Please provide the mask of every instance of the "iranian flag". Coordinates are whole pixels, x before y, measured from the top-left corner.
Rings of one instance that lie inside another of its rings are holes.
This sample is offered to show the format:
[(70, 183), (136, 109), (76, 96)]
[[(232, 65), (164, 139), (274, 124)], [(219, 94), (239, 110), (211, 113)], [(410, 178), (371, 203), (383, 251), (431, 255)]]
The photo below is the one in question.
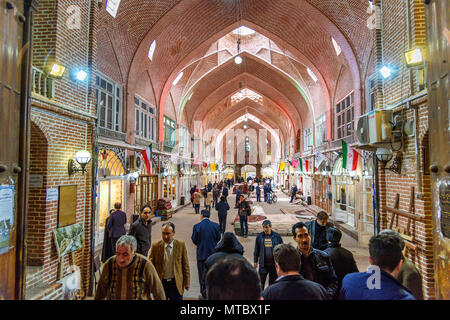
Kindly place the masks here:
[(151, 158), (152, 160), (152, 144), (151, 144), (147, 147), (141, 152), (147, 169), (148, 174), (152, 174), (152, 167), (153, 169)]
[(352, 171), (356, 170), (357, 166), (358, 158), (358, 153), (352, 148), (348, 146), (346, 142), (342, 139), (343, 159), (343, 168), (347, 169), (348, 171)]

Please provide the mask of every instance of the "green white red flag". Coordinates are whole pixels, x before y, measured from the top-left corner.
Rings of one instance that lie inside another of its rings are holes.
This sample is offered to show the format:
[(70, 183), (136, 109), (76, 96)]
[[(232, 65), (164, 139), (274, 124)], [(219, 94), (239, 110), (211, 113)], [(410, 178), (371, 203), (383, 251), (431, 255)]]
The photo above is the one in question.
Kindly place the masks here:
[(152, 144), (151, 144), (147, 147), (141, 152), (145, 163), (148, 174), (152, 174), (152, 167), (153, 169), (152, 162)]
[(347, 145), (347, 143), (343, 140), (342, 140), (343, 160), (343, 168), (347, 169), (348, 171), (352, 171), (356, 170), (357, 166), (358, 158), (358, 153), (354, 149)]

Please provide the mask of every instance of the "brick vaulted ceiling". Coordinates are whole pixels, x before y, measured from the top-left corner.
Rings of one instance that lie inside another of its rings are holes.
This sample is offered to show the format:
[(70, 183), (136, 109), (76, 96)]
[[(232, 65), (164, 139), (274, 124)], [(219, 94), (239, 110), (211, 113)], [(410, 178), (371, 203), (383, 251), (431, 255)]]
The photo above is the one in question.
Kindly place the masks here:
[[(341, 66), (346, 65), (352, 74), (354, 89), (358, 92), (361, 85), (361, 75), (367, 66), (371, 49), (371, 32), (366, 26), (368, 4), (367, 0), (198, 0), (122, 0), (115, 20), (102, 9), (100, 20), (98, 38), (99, 43), (98, 60), (99, 70), (108, 70), (108, 61), (114, 58), (118, 66), (116, 80), (127, 86), (130, 93), (139, 79), (133, 76), (146, 69), (152, 82), (156, 105), (164, 107), (166, 95), (171, 89), (173, 80), (186, 65), (204, 55), (213, 43), (239, 26), (243, 24), (270, 38), (294, 56), (301, 56), (325, 83), (330, 95), (333, 94)], [(249, 58), (245, 71), (231, 63), (225, 65), (198, 84), (202, 89), (197, 91), (185, 107), (189, 121), (206, 118), (205, 111), (216, 105), (219, 101), (236, 92), (237, 87), (229, 82), (245, 75), (248, 81), (246, 86), (266, 97), (289, 113), (290, 122), (301, 123), (303, 117), (308, 117), (307, 105), (293, 85), (280, 74), (254, 59)], [(149, 45), (154, 39), (158, 43), (152, 61), (147, 58)], [(332, 45), (331, 36), (335, 39), (342, 49), (341, 55), (337, 56)], [(241, 20), (239, 20), (239, 5), (241, 9)], [(160, 109), (160, 116), (164, 112)]]

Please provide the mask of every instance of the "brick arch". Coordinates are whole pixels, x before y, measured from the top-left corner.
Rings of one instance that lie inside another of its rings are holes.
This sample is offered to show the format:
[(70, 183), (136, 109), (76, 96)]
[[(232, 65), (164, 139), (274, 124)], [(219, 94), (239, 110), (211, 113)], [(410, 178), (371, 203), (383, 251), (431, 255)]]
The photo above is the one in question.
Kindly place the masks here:
[[(303, 87), (303, 84), (299, 83), (289, 74), (261, 58), (248, 52), (244, 52), (240, 54), (244, 60), (243, 64), (245, 64), (244, 67), (235, 65), (234, 60), (230, 58), (228, 61), (213, 69), (196, 82), (193, 86), (189, 88), (188, 92), (196, 91), (196, 95), (201, 97), (203, 92), (198, 93), (198, 88), (204, 88), (203, 91), (210, 92), (216, 88), (212, 87), (211, 79), (219, 78), (220, 80), (230, 78), (237, 73), (244, 71), (245, 72), (267, 80), (268, 84), (270, 79), (284, 82), (280, 87), (279, 91), (289, 92), (289, 88), (295, 88), (294, 93), (289, 95), (291, 100), (295, 105), (295, 101), (306, 101), (307, 111), (312, 113), (314, 118), (313, 102), (310, 98), (309, 92), (305, 91), (309, 89)], [(186, 104), (195, 104), (195, 99), (193, 99)], [(299, 104), (300, 109), (303, 104)], [(282, 81), (283, 78), (288, 81)], [(302, 109), (299, 114), (303, 113)], [(205, 83), (201, 81), (205, 79)]]
[[(186, 114), (192, 114), (190, 122), (197, 118), (203, 119), (210, 108), (231, 95), (239, 91), (239, 81), (242, 80), (243, 88), (246, 87), (258, 93), (281, 107), (281, 110), (289, 120), (293, 127), (297, 127), (311, 115), (302, 96), (292, 84), (286, 79), (271, 73), (261, 75), (261, 73), (255, 72), (255, 74), (241, 73), (237, 70), (231, 72), (226, 69), (223, 71), (232, 78), (228, 81), (222, 80), (217, 84), (217, 88), (213, 90), (207, 90), (211, 83), (210, 79), (200, 84), (206, 88), (198, 90), (205, 93), (201, 96), (195, 95), (191, 98), (190, 104), (185, 107)], [(271, 85), (269, 81), (274, 81), (277, 85), (275, 86)], [(235, 68), (231, 63), (230, 68)], [(219, 79), (221, 75), (216, 75)]]
[(282, 136), (286, 137), (288, 128), (279, 122), (279, 118), (269, 116), (268, 113), (273, 110), (269, 109), (263, 105), (262, 105), (247, 98), (232, 106), (226, 110), (226, 116), (221, 118), (216, 117), (210, 120), (218, 120), (213, 122), (207, 120), (207, 127), (217, 128), (217, 129), (221, 130), (229, 123), (243, 115), (247, 112), (253, 114), (261, 120), (265, 122), (270, 126), (275, 129), (280, 129)]
[(37, 127), (39, 131), (41, 131), (46, 140), (48, 145), (52, 145), (52, 138), (51, 136), (49, 127), (46, 125), (41, 121), (39, 116), (35, 114), (31, 114), (31, 117), (30, 117), (32, 124), (33, 124)]
[[(358, 16), (352, 22), (335, 16), (343, 15), (326, 7), (321, 8), (316, 4), (312, 6), (311, 1), (296, 1), (290, 0), (276, 3), (269, 0), (258, 0), (258, 2), (248, 0), (244, 4), (243, 19), (266, 31), (260, 33), (265, 34), (272, 33), (271, 39), (278, 38), (280, 43), (289, 50), (298, 54), (302, 53), (310, 59), (317, 68), (316, 73), (322, 76), (331, 90), (336, 67), (342, 63), (348, 63), (352, 71), (355, 91), (359, 92), (360, 83), (358, 59), (355, 54), (355, 50), (364, 50), (368, 42), (365, 30), (365, 21), (362, 17), (367, 5), (366, 1), (359, 0), (351, 3), (351, 8), (358, 12)], [(182, 67), (201, 52), (205, 52), (208, 42), (216, 40), (239, 25), (235, 13), (235, 4), (202, 0), (193, 1), (180, 1), (168, 10), (165, 15), (152, 25), (147, 34), (141, 38), (132, 60), (129, 75), (138, 69), (150, 68), (155, 81), (156, 92), (159, 97), (159, 105), (164, 106), (166, 95), (174, 78)], [(146, 57), (148, 46), (153, 39), (159, 39), (159, 43), (168, 42), (160, 48), (151, 65)], [(343, 49), (343, 56), (336, 57), (331, 45), (330, 36), (333, 36)], [(355, 33), (347, 35), (353, 29), (359, 29), (362, 34), (362, 40), (358, 41), (358, 46), (354, 46), (349, 42), (358, 37)], [(130, 90), (133, 91), (133, 80), (128, 77)], [(355, 102), (359, 103), (359, 94), (355, 94)], [(164, 107), (160, 108), (160, 116), (164, 113)], [(339, 1), (330, 1), (337, 6)], [(312, 35), (308, 38), (304, 38), (305, 34)], [(179, 19), (179, 15), (183, 15), (183, 19)], [(279, 23), (284, 21), (288, 23)]]
[(28, 206), (27, 223), (26, 240), (27, 244), (26, 261), (27, 266), (42, 266), (45, 262), (45, 246), (44, 242), (46, 231), (46, 217), (47, 207), (45, 199), (46, 195), (47, 178), (48, 170), (48, 140), (44, 132), (34, 120), (31, 121), (30, 140), (30, 152), (29, 175), (35, 175), (42, 176), (42, 187), (30, 187), (28, 193)]

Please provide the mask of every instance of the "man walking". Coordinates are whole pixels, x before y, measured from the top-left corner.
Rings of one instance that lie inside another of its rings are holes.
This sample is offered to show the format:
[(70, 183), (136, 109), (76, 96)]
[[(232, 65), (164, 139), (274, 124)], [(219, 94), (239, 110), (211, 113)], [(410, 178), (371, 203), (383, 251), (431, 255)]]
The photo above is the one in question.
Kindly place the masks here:
[(105, 299), (112, 300), (151, 300), (152, 298), (156, 300), (165, 300), (165, 295), (163, 287), (155, 268), (152, 263), (145, 257), (136, 252), (137, 246), (137, 241), (133, 236), (125, 235), (117, 239), (116, 248), (116, 254), (110, 258), (103, 264), (101, 273), (94, 299), (99, 300)]
[(242, 194), (241, 187), (239, 186), (236, 191), (236, 203), (235, 207), (237, 207), (239, 201)]
[(276, 232), (272, 231), (271, 220), (264, 220), (262, 224), (263, 228), (263, 232), (259, 233), (256, 238), (255, 242), (254, 255), (254, 267), (257, 268), (259, 263), (259, 268), (258, 272), (261, 280), (261, 288), (264, 289), (267, 276), (269, 274), (269, 285), (273, 284), (277, 278), (277, 272), (275, 266), (275, 262), (273, 253), (273, 249), (279, 244), (283, 243), (281, 236)]
[(341, 230), (332, 227), (327, 230), (327, 241), (329, 242), (326, 249), (324, 250), (330, 257), (333, 267), (335, 270), (338, 280), (338, 293), (340, 289), (342, 284), (342, 280), (346, 274), (355, 272), (359, 272), (355, 261), (352, 253), (348, 250), (342, 247), (341, 246), (340, 242), (342, 235)]
[(153, 263), (164, 288), (165, 293), (167, 300), (182, 300), (183, 296), (184, 290), (189, 290), (190, 284), (190, 271), (187, 250), (184, 242), (174, 239), (175, 231), (175, 224), (168, 222), (162, 225), (162, 240), (161, 240), (152, 244), (149, 258)]
[(190, 190), (191, 201), (193, 208), (195, 208), (193, 200), (193, 194), (195, 193), (196, 189), (196, 185), (194, 185)]
[(241, 195), (238, 204), (238, 212), (240, 224), (241, 235), (245, 238), (247, 237), (248, 231), (248, 217), (251, 213), (251, 209), (249, 204), (248, 203), (245, 199), (244, 195)]
[(297, 222), (292, 228), (292, 232), (294, 240), (297, 243), (298, 249), (301, 254), (301, 262), (300, 273), (304, 278), (322, 285), (326, 289), (327, 293), (328, 299), (335, 299), (337, 296), (338, 280), (331, 262), (330, 258), (327, 253), (311, 247), (311, 238), (308, 232), (307, 226), (302, 222)]
[(205, 292), (204, 283), (201, 279), (204, 279), (204, 263), (207, 258), (213, 253), (216, 246), (221, 237), (219, 225), (216, 223), (209, 220), (210, 212), (206, 210), (201, 210), (201, 222), (194, 225), (193, 228), (193, 232), (191, 238), (193, 242), (197, 247), (196, 254), (197, 259), (198, 277), (199, 279), (201, 292)]
[(299, 273), (301, 262), (300, 252), (290, 244), (281, 244), (276, 246), (273, 253), (275, 260), (278, 277), (273, 285), (270, 285), (263, 293), (264, 300), (327, 300), (327, 291), (319, 284), (306, 279)]
[(327, 231), (331, 226), (332, 228), (334, 223), (328, 222), (328, 214), (324, 211), (320, 211), (317, 215), (317, 220), (305, 222), (308, 229), (309, 234), (311, 238), (311, 246), (316, 249), (323, 250), (327, 248), (328, 242), (326, 239)]
[(151, 246), (151, 236), (152, 222), (151, 218), (155, 216), (152, 215), (152, 210), (149, 205), (145, 205), (141, 207), (140, 212), (141, 213), (140, 218), (133, 223), (130, 227), (129, 234), (130, 235), (135, 237), (137, 241), (137, 253), (144, 255), (142, 256), (147, 256)]
[(257, 202), (261, 202), (261, 189), (259, 183), (258, 183), (255, 189), (256, 190), (256, 194)]
[(218, 212), (219, 224), (221, 234), (223, 234), (225, 233), (226, 225), (227, 213), (230, 208), (224, 196), (222, 196), (220, 202), (216, 204), (215, 208)]
[[(380, 233), (370, 239), (369, 246), (369, 251), (370, 255), (369, 260), (373, 272), (363, 272), (347, 274), (343, 280), (340, 295), (340, 300), (416, 300), (410, 291), (399, 282), (396, 278), (402, 266), (402, 253), (401, 246), (397, 238), (393, 235)], [(378, 279), (373, 280), (374, 276)]]
[(225, 200), (227, 199), (229, 192), (229, 191), (226, 184), (223, 186), (222, 194), (225, 198)]
[(107, 230), (109, 230), (111, 234), (112, 248), (113, 254), (115, 254), (117, 240), (122, 236), (126, 234), (125, 225), (127, 221), (127, 217), (125, 212), (121, 211), (121, 203), (117, 201), (114, 205), (115, 210), (110, 216), (107, 226)]
[(296, 195), (298, 190), (296, 185), (294, 183), (292, 190), (290, 203), (292, 203), (295, 198)]
[(200, 206), (201, 198), (201, 194), (200, 194), (198, 189), (196, 189), (194, 194), (193, 195), (194, 200), (193, 201), (196, 215), (200, 213)]

